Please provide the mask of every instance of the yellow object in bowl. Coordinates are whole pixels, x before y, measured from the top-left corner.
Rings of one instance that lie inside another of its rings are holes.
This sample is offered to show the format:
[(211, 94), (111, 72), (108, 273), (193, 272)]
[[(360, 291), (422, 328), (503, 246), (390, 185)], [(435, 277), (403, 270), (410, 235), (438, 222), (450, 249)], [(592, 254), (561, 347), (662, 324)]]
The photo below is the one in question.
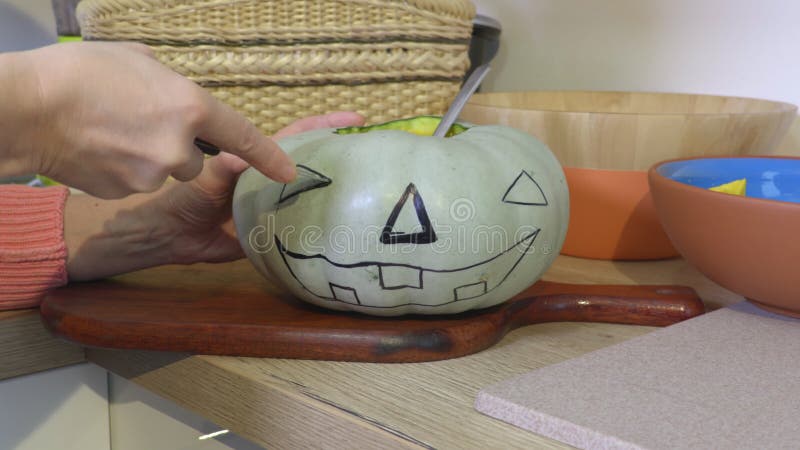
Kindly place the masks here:
[(746, 178), (736, 180), (720, 185), (709, 188), (712, 191), (725, 193), (734, 195), (745, 196), (746, 194)]

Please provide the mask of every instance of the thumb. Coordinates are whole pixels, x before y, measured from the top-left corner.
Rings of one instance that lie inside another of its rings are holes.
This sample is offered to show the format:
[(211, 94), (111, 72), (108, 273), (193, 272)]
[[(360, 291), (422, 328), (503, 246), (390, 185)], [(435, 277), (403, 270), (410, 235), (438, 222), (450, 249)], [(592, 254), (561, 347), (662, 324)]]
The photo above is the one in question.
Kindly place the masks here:
[(247, 162), (232, 154), (222, 153), (212, 158), (207, 158), (205, 162), (205, 166), (201, 174), (193, 181), (204, 191), (213, 195), (227, 194), (232, 190), (240, 174), (249, 166)]

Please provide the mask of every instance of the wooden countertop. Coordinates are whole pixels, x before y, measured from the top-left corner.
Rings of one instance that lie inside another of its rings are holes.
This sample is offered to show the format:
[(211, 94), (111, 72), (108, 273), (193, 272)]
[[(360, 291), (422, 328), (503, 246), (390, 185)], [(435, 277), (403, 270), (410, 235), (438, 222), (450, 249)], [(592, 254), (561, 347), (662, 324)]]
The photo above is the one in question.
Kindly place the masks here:
[[(550, 323), (525, 327), (512, 332), (492, 348), (466, 357), (436, 362), (408, 364), (385, 364), (179, 355), (167, 353), (91, 349), (86, 351), (89, 360), (189, 409), (240, 435), (268, 448), (314, 448), (323, 444), (329, 448), (566, 448), (562, 444), (487, 417), (475, 411), (472, 406), (477, 390), (490, 384), (647, 333), (654, 328), (638, 326), (583, 323)], [(561, 256), (545, 276), (547, 280), (578, 283), (632, 284), (682, 284), (694, 287), (711, 310), (743, 299), (712, 283), (679, 259), (653, 262), (615, 262), (586, 260)]]
[(52, 337), (43, 327), (37, 309), (26, 309), (22, 310), (0, 312), (0, 380), (64, 366), (85, 361), (84, 352), (81, 347)]

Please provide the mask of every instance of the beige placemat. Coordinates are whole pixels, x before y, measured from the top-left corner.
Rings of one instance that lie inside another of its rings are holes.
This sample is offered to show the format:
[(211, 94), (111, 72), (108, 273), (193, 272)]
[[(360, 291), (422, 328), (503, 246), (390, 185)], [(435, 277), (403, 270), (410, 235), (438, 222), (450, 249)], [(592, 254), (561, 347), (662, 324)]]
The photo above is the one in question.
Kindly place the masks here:
[(743, 302), (568, 361), (539, 369), (480, 390), (474, 406), (480, 412), (534, 432), (581, 448), (720, 449), (800, 449), (800, 320), (768, 313), (747, 302)]

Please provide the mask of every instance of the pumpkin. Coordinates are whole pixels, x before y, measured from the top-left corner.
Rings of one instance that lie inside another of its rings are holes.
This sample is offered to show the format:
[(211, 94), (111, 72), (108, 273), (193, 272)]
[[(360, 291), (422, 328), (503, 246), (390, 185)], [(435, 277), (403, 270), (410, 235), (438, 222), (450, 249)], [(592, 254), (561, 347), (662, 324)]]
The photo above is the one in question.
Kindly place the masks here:
[(298, 298), (326, 308), (356, 311), (372, 315), (447, 314), (501, 304), (534, 283), (560, 253), (568, 221), (568, 193), (563, 170), (549, 149), (536, 138), (510, 127), (455, 125), (444, 139), (430, 136), (441, 118), (420, 117), (371, 126), (316, 130), (282, 139), (279, 143), (297, 164), (298, 178), (287, 185), (270, 180), (252, 168), (243, 173), (236, 185), (233, 208), (237, 233), (249, 260), (266, 277), (283, 285)]

